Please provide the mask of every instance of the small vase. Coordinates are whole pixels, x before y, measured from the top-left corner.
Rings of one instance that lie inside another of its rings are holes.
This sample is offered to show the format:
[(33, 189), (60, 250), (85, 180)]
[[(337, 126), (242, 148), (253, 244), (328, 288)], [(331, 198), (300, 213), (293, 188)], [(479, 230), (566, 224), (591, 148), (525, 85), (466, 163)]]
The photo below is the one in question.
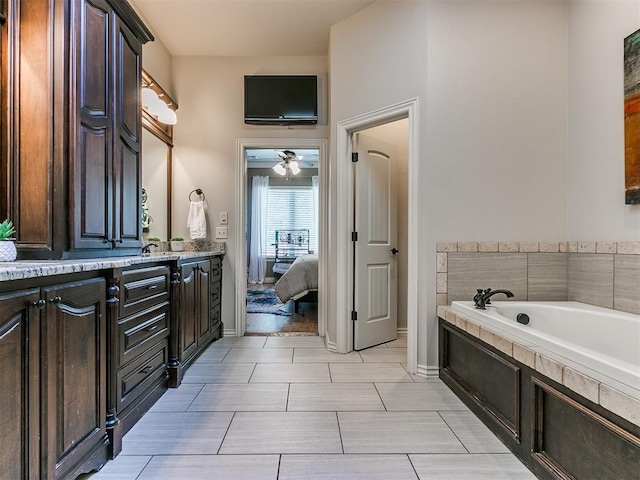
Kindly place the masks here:
[(10, 240), (4, 240), (0, 242), (0, 262), (11, 262), (15, 260), (17, 256), (17, 251), (14, 242)]
[(171, 243), (171, 250), (175, 252), (179, 252), (184, 250), (184, 241), (173, 241), (173, 240), (169, 243)]

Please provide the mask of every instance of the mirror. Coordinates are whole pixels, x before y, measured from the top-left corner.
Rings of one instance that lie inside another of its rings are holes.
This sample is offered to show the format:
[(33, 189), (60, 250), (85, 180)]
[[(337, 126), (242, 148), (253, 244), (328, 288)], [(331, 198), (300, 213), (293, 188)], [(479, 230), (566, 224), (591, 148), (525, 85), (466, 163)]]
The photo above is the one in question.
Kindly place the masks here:
[[(160, 122), (157, 117), (150, 114), (144, 106), (141, 111), (143, 128), (142, 137), (142, 195), (143, 211), (141, 212), (143, 224), (143, 238), (158, 238), (162, 241), (168, 241), (171, 237), (171, 213), (173, 126)], [(168, 105), (171, 110), (177, 110), (178, 106), (150, 75), (142, 70), (142, 88), (150, 88)]]

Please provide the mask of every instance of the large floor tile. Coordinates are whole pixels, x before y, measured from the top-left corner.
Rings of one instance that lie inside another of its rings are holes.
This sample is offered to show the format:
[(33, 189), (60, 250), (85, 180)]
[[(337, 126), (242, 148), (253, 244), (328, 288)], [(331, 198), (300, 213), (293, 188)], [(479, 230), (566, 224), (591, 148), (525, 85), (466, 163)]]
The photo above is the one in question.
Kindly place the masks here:
[(182, 381), (183, 384), (196, 383), (244, 383), (248, 382), (255, 367), (255, 363), (230, 363), (228, 364), (210, 364), (192, 365), (186, 372)]
[(205, 386), (189, 407), (188, 411), (285, 411), (287, 403), (289, 385), (285, 383), (279, 384), (250, 384), (210, 384)]
[(323, 384), (297, 383), (291, 385), (287, 410), (292, 411), (384, 411), (384, 406), (373, 384), (369, 383), (329, 383)]
[(444, 383), (430, 382), (422, 383), (376, 383), (376, 387), (385, 406), (388, 411), (406, 411), (463, 410), (468, 411), (468, 409)]
[(464, 455), (410, 455), (410, 459), (421, 480), (535, 480), (535, 476), (514, 456), (510, 454), (468, 454)]
[(319, 362), (334, 363), (362, 363), (362, 359), (358, 352), (351, 352), (346, 354), (342, 354), (328, 351), (326, 348), (307, 348), (303, 349), (295, 349), (294, 352), (293, 363), (314, 363)]
[(225, 357), (231, 349), (231, 347), (219, 347), (217, 348), (209, 348), (202, 353), (196, 360), (193, 365), (216, 363), (220, 363)]
[(330, 382), (329, 366), (325, 363), (311, 364), (284, 364), (275, 363), (271, 364), (265, 363), (256, 364), (255, 370), (250, 380), (251, 383), (261, 382), (280, 383), (309, 382)]
[(230, 346), (236, 348), (262, 348), (264, 345), (268, 337), (264, 336), (243, 336), (241, 337), (224, 337), (212, 343), (210, 348), (226, 347)]
[(331, 412), (316, 412), (310, 413), (288, 412), (260, 413), (238, 412), (235, 416), (230, 426), (220, 450), (220, 454), (264, 454), (287, 453), (342, 453), (342, 449), (336, 414)]
[(177, 388), (168, 389), (153, 407), (148, 412), (185, 412), (190, 405), (204, 386), (204, 384), (190, 384), (186, 383)]
[(124, 436), (122, 455), (147, 455), (216, 454), (234, 414), (230, 412), (211, 412), (203, 413), (197, 412), (181, 413), (177, 412), (172, 414), (160, 413), (148, 413)]
[(384, 345), (389, 348), (407, 348), (407, 335), (399, 335), (396, 340), (389, 342), (385, 343)]
[(271, 336), (266, 339), (265, 348), (325, 348), (323, 337), (313, 336)]
[(365, 350), (359, 352), (364, 362), (394, 362), (399, 363), (407, 361), (407, 348), (390, 348), (380, 347), (378, 348), (373, 348)]
[(406, 455), (283, 455), (280, 464), (279, 480), (414, 480), (418, 479), (411, 464)]
[(81, 475), (77, 480), (137, 480), (142, 470), (149, 462), (152, 457), (148, 456), (135, 456), (119, 455), (116, 459), (110, 461), (97, 473)]
[(339, 412), (338, 417), (345, 453), (465, 453), (468, 452), (436, 412)]
[(267, 363), (291, 363), (293, 355), (293, 348), (233, 348), (226, 356), (223, 361), (223, 364), (234, 363), (256, 363), (260, 362)]
[(398, 363), (380, 363), (342, 364), (332, 363), (329, 365), (332, 379), (333, 382), (413, 382), (413, 381), (404, 368)]
[(439, 413), (470, 453), (499, 453), (508, 452), (508, 450), (500, 440), (470, 411), (441, 411)]
[(260, 455), (256, 456), (244, 455), (209, 455), (185, 456), (173, 455), (171, 456), (154, 456), (137, 480), (269, 480), (276, 480), (278, 476), (279, 455)]

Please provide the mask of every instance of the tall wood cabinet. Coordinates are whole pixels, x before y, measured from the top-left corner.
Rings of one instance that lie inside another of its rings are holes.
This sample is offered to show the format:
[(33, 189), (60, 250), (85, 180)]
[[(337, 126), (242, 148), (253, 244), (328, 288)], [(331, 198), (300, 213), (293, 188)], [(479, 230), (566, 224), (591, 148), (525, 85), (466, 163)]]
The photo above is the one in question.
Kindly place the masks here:
[(9, 50), (13, 53), (12, 76), (8, 80), (9, 97), (14, 101), (9, 114), (9, 147), (2, 159), (2, 172), (11, 188), (4, 208), (17, 226), (18, 250), (21, 258), (65, 258), (130, 254), (139, 252), (141, 237), (140, 215), (141, 193), (140, 159), (141, 123), (140, 93), (142, 44), (154, 38), (125, 0), (16, 0), (8, 14), (6, 25)]
[(51, 479), (74, 478), (79, 474), (97, 468), (106, 461), (108, 441), (105, 424), (106, 414), (106, 335), (105, 282), (103, 278), (86, 278), (61, 283), (26, 289), (0, 295), (0, 361), (2, 365), (2, 388), (0, 392), (0, 411), (5, 412), (0, 439), (0, 478), (25, 479)]

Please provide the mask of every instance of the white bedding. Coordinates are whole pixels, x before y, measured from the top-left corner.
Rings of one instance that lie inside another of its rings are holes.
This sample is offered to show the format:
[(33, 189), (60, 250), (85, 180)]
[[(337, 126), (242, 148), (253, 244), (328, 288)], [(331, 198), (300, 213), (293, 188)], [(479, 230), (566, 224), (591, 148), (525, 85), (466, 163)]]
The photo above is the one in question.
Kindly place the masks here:
[(310, 291), (318, 289), (318, 256), (315, 254), (310, 254), (297, 257), (287, 272), (285, 272), (275, 285), (275, 291), (280, 301), (284, 303), (291, 299), (296, 299), (301, 297)]

